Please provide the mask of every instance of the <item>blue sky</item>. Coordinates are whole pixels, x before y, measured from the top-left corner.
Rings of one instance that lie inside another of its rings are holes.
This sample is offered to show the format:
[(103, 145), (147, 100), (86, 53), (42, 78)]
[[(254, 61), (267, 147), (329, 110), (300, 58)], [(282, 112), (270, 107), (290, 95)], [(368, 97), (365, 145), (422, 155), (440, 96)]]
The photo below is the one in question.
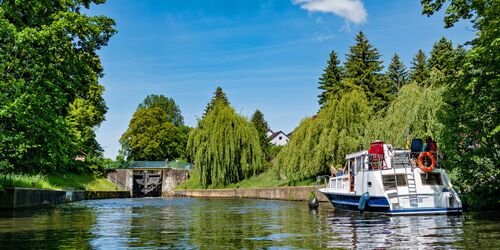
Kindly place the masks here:
[(105, 75), (100, 81), (106, 88), (104, 96), (109, 108), (105, 121), (97, 131), (98, 140), (105, 150), (105, 156), (114, 159), (120, 147), (118, 140), (127, 128), (131, 117), (137, 106), (148, 94), (161, 94), (173, 98), (180, 107), (187, 126), (196, 126), (196, 122), (217, 86), (222, 86), (235, 110), (248, 118), (257, 108), (261, 110), (273, 130), (292, 131), (303, 118), (315, 114), (317, 110), (318, 80), (326, 64), (330, 51), (335, 50), (343, 60), (353, 42), (355, 34), (361, 30), (379, 51), (386, 66), (395, 52), (399, 54), (408, 67), (413, 56), (420, 47), (427, 53), (442, 35), (458, 43), (463, 43), (472, 39), (474, 35), (470, 23), (463, 22), (450, 29), (443, 29), (443, 13), (430, 17), (422, 16), (419, 1), (396, 0), (388, 1), (370, 0), (366, 1), (334, 0), (242, 0), (222, 1), (150, 0), (146, 1), (108, 0), (106, 4), (92, 7), (88, 14), (108, 16), (116, 20), (118, 32), (100, 53)]

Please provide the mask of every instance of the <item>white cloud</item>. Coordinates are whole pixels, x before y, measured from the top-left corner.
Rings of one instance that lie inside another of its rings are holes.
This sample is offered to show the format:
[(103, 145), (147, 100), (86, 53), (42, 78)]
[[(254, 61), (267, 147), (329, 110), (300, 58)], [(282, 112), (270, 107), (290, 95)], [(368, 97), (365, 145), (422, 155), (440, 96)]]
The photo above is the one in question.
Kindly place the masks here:
[(368, 15), (364, 6), (362, 0), (292, 0), (292, 3), (295, 4), (300, 5), (300, 7), (308, 11), (313, 12), (319, 12), (332, 13), (338, 16), (342, 17), (351, 22), (355, 24), (360, 24), (366, 22)]

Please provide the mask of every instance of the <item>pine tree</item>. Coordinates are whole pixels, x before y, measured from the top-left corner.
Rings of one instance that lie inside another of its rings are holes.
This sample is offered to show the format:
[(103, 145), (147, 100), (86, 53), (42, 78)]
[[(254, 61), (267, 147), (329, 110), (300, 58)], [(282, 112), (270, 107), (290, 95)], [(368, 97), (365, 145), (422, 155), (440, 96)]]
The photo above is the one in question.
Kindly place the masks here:
[(336, 53), (332, 49), (329, 59), (327, 63), (327, 67), (324, 69), (324, 73), (322, 75), (319, 79), (319, 87), (317, 87), (323, 91), (318, 97), (319, 98), (318, 102), (321, 107), (331, 97), (338, 99), (340, 99), (341, 93), (343, 89), (341, 80), (342, 74), (342, 70), (339, 66), (339, 61)]
[(344, 79), (346, 80), (346, 84), (360, 87), (365, 93), (370, 103), (375, 109), (379, 111), (386, 107), (393, 98), (392, 87), (389, 81), (382, 76), (380, 71), (384, 68), (380, 59), (381, 56), (377, 49), (373, 47), (362, 32), (359, 32), (355, 39), (356, 44), (350, 48), (350, 52), (347, 56), (344, 68), (345, 68), (345, 72)]
[(430, 53), (430, 57), (427, 62), (429, 71), (430, 80), (428, 86), (442, 86), (447, 78), (457, 73), (462, 68), (457, 66), (454, 62), (458, 61), (465, 56), (466, 52), (462, 47), (458, 47), (458, 48), (454, 50), (452, 41), (442, 37), (438, 42), (434, 43), (432, 51)]
[(251, 117), (251, 122), (256, 129), (259, 135), (260, 142), (261, 148), (267, 158), (269, 156), (270, 142), (270, 141), (267, 135), (267, 131), (270, 129), (268, 124), (264, 117), (263, 113), (259, 110), (256, 110)]
[(415, 56), (413, 57), (412, 64), (410, 72), (410, 80), (415, 82), (419, 85), (422, 86), (426, 86), (429, 75), (429, 71), (427, 66), (427, 59), (425, 54), (420, 48), (419, 50)]
[(221, 102), (224, 104), (229, 106), (230, 104), (230, 103), (227, 98), (221, 87), (217, 87), (215, 93), (214, 91), (214, 95), (210, 101), (207, 105), (204, 112), (203, 117), (205, 117), (214, 107), (217, 102)]
[(408, 83), (408, 73), (406, 67), (401, 61), (399, 56), (395, 53), (391, 60), (391, 62), (388, 68), (388, 70), (386, 74), (389, 79), (392, 83), (393, 93), (396, 94), (398, 93), (402, 86)]

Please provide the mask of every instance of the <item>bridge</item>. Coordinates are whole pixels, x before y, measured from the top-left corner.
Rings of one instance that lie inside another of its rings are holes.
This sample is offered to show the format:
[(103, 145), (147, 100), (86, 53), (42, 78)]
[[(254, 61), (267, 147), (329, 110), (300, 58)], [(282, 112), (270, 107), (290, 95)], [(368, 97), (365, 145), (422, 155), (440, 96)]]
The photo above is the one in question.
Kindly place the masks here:
[(126, 163), (112, 163), (108, 165), (108, 180), (131, 192), (131, 197), (150, 197), (169, 196), (173, 195), (173, 191), (177, 185), (188, 179), (192, 167), (191, 163), (172, 161), (133, 161)]

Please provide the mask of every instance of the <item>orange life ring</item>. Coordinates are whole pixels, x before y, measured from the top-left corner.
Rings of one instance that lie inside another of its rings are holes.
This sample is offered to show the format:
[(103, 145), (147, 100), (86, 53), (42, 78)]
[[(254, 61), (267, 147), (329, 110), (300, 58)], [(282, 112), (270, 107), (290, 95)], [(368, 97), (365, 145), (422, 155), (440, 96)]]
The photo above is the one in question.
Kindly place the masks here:
[[(418, 165), (421, 170), (425, 172), (431, 172), (436, 166), (436, 159), (434, 155), (430, 152), (423, 152), (419, 155), (418, 160)], [(425, 166), (423, 163), (423, 158), (425, 157), (429, 157), (431, 160), (431, 165), (429, 166)]]

